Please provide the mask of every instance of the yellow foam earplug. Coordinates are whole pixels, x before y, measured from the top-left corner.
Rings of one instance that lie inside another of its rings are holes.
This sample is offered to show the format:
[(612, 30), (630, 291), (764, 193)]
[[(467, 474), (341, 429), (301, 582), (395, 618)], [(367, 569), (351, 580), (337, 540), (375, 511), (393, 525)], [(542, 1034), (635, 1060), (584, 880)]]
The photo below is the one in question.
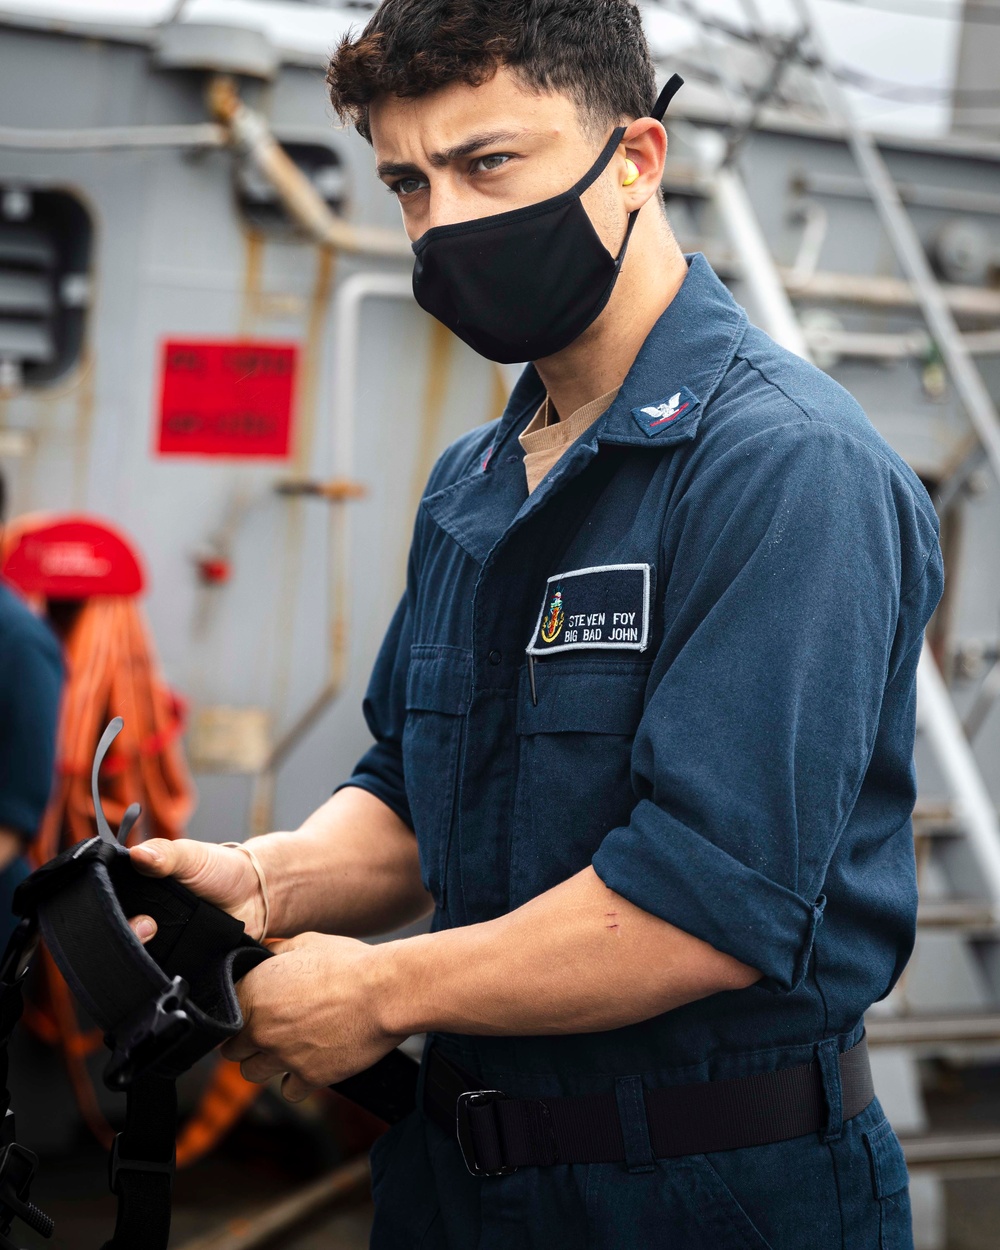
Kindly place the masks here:
[(623, 182), (623, 186), (630, 186), (638, 179), (640, 172), (635, 162), (631, 158), (626, 158), (627, 176)]

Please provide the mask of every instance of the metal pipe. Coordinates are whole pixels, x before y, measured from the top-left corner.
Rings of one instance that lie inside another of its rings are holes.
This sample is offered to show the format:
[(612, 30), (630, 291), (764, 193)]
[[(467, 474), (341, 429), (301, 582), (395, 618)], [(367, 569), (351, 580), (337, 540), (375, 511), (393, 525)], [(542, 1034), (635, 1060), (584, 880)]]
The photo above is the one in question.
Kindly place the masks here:
[[(883, 310), (920, 310), (919, 299), (911, 283), (902, 278), (835, 271), (818, 270), (806, 276), (795, 266), (776, 265), (776, 269), (782, 284), (790, 297), (797, 301), (843, 304)], [(948, 306), (956, 316), (994, 322), (1000, 320), (1000, 292), (994, 289), (942, 283), (940, 289)], [(739, 276), (737, 260), (731, 248), (714, 247), (710, 241), (700, 238), (684, 239), (684, 251), (703, 251), (717, 273), (724, 278)], [(698, 184), (700, 194), (710, 199), (712, 194), (711, 182), (702, 177)]]
[[(905, 333), (875, 333), (809, 328), (805, 329), (806, 339), (813, 351), (848, 358), (892, 361), (926, 357), (932, 349), (932, 339), (924, 330)], [(966, 347), (971, 353), (979, 355), (1000, 355), (1000, 331), (989, 331), (962, 335)]]
[(949, 1176), (992, 1176), (1000, 1172), (1000, 1133), (970, 1133), (966, 1134), (934, 1134), (912, 1138), (901, 1135), (900, 1139), (906, 1160), (907, 1167), (910, 1172), (926, 1170)]
[(963, 341), (948, 304), (936, 280), (918, 235), (902, 203), (898, 189), (872, 136), (856, 122), (850, 102), (829, 68), (831, 62), (823, 35), (812, 17), (808, 0), (792, 0), (795, 8), (818, 49), (822, 81), (833, 111), (844, 124), (848, 146), (870, 191), (877, 211), (902, 267), (914, 288), (929, 328), (969, 418), (981, 441), (995, 476), (1000, 482), (1000, 416), (982, 377)]
[(1000, 1014), (980, 1011), (965, 1011), (952, 1014), (922, 1014), (886, 1017), (870, 1013), (866, 1015), (865, 1028), (870, 1046), (921, 1045), (931, 1047), (953, 1044), (973, 1044), (987, 1042), (1000, 1042)]
[(412, 249), (403, 231), (356, 226), (335, 214), (310, 181), (291, 159), (272, 133), (265, 119), (242, 102), (232, 78), (216, 75), (210, 82), (207, 99), (210, 110), (223, 127), (230, 145), (254, 165), (260, 174), (272, 185), (290, 216), (321, 246), (349, 252), (412, 260)]
[[(967, 213), (1000, 216), (1000, 195), (990, 192), (959, 188), (901, 182), (896, 185), (902, 202), (914, 206), (956, 213)], [(810, 194), (839, 198), (870, 200), (870, 192), (863, 179), (859, 177), (821, 172), (808, 172), (796, 178), (794, 184), (797, 189)]]
[(807, 360), (811, 358), (808, 344), (785, 289), (741, 178), (733, 168), (721, 164), (726, 154), (725, 142), (717, 132), (705, 131), (698, 136), (699, 151), (711, 171), (707, 178), (713, 199), (740, 263), (742, 275), (749, 285), (762, 326), (776, 342)]
[(802, 286), (808, 283), (816, 273), (820, 256), (828, 233), (829, 217), (824, 207), (817, 202), (807, 200), (798, 207), (797, 216), (804, 222), (804, 229), (798, 252), (786, 284)]
[[(915, 285), (903, 278), (824, 271), (817, 271), (805, 281), (799, 281), (794, 269), (779, 267), (778, 272), (789, 294), (797, 299), (856, 304), (889, 309), (911, 309), (920, 306), (920, 297)], [(992, 320), (1000, 318), (1000, 292), (986, 288), (957, 285), (942, 284), (939, 291), (952, 314)]]
[(978, 734), (1000, 696), (1000, 662), (995, 661), (983, 682), (972, 706), (965, 717), (963, 728), (970, 740)]
[(408, 274), (394, 273), (361, 272), (352, 275), (341, 284), (336, 294), (335, 315), (337, 330), (333, 399), (336, 417), (334, 451), (338, 477), (349, 479), (353, 476), (355, 413), (357, 382), (357, 366), (360, 344), (360, 320), (362, 305), (369, 298), (412, 300), (412, 280)]
[(985, 892), (996, 910), (1000, 908), (1000, 825), (995, 807), (940, 672), (927, 646), (922, 651), (917, 674), (917, 710), (919, 727), (926, 734), (951, 796), (953, 808), (966, 833), (970, 848), (978, 864)]
[[(347, 505), (353, 494), (345, 490), (331, 505), (337, 510), (331, 520), (330, 620), (331, 628), (329, 669), (325, 683), (305, 709), (272, 745), (267, 758), (255, 777), (250, 818), (252, 837), (271, 831), (275, 785), (278, 771), (342, 690), (346, 671), (348, 625), (346, 607), (350, 583), (351, 519)], [(369, 298), (412, 299), (412, 283), (408, 274), (362, 272), (354, 274), (340, 284), (335, 297), (335, 344), (333, 394), (334, 430), (333, 440), (334, 478), (343, 483), (352, 483), (354, 473), (356, 402), (361, 313), (364, 301)]]
[(48, 150), (67, 151), (160, 148), (204, 148), (225, 146), (229, 140), (224, 126), (207, 122), (194, 124), (133, 126), (78, 129), (28, 129), (0, 126), (0, 148), (43, 151)]

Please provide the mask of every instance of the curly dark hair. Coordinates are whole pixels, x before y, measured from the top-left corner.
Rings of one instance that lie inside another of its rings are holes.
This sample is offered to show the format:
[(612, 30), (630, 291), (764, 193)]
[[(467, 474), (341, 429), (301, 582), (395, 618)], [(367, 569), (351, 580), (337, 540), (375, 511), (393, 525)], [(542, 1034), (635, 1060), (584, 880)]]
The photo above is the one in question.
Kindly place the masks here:
[(571, 96), (597, 129), (648, 114), (655, 97), (655, 75), (637, 6), (627, 0), (384, 0), (358, 38), (345, 34), (330, 62), (327, 77), (332, 105), (341, 119), (352, 124), (371, 143), (368, 108), (374, 98), (383, 93), (416, 98), (455, 81), (477, 86), (489, 80), (501, 65), (512, 68), (531, 89), (562, 92)]

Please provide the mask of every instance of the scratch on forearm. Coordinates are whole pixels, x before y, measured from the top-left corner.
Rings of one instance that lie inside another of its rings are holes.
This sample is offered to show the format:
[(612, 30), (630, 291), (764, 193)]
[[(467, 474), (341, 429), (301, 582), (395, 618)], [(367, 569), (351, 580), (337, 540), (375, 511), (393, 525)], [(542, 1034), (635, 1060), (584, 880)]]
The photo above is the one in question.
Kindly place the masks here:
[(606, 928), (617, 935), (620, 927), (617, 921), (618, 912), (609, 912), (605, 914), (605, 919), (613, 923), (607, 923)]

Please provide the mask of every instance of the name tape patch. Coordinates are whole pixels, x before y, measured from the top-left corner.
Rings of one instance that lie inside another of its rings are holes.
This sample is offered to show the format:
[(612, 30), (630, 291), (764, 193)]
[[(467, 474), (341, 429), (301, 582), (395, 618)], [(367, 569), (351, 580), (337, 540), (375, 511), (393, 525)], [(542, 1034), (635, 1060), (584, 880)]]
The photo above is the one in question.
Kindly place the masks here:
[(533, 636), (527, 650), (528, 654), (539, 655), (575, 649), (624, 649), (645, 650), (648, 644), (651, 566), (647, 564), (621, 564), (585, 568), (560, 573), (548, 579), (545, 594)]

